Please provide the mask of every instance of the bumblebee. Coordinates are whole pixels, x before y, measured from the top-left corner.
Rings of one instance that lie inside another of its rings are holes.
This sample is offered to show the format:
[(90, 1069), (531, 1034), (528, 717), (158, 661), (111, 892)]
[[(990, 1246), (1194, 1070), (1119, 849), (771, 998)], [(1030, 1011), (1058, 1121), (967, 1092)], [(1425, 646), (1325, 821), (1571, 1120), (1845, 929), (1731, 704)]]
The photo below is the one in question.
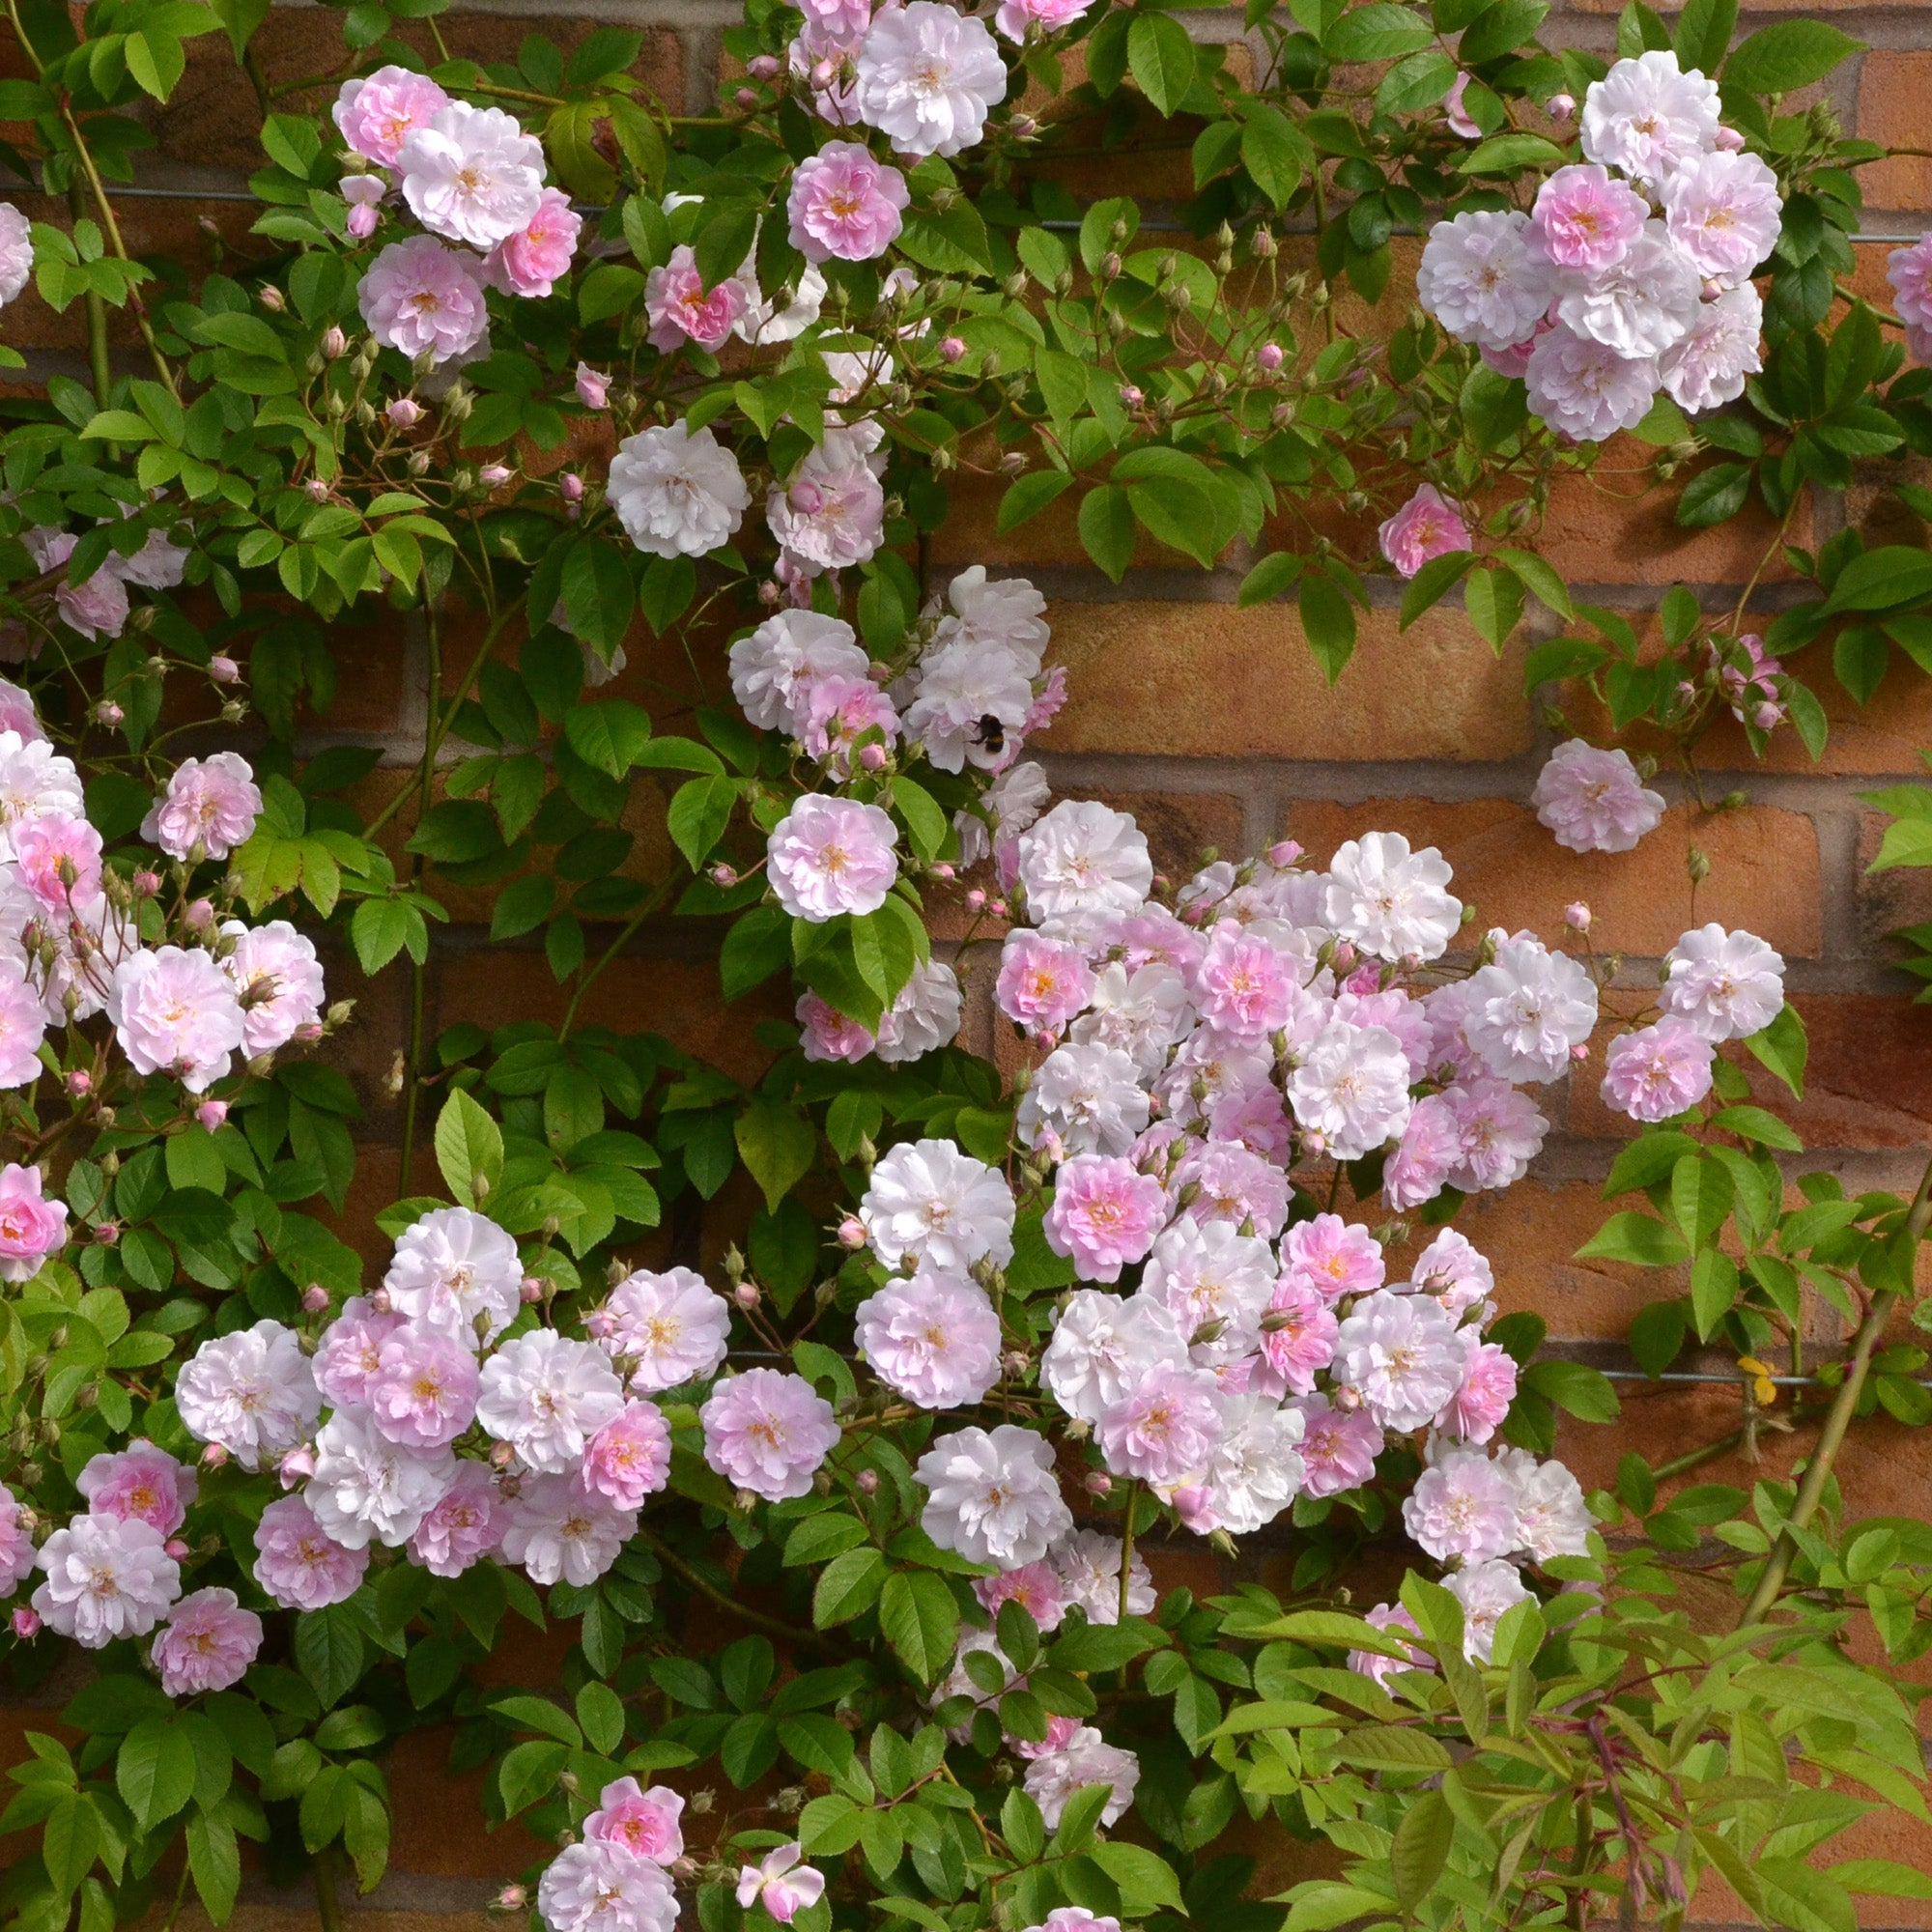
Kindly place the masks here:
[(1000, 718), (993, 714), (986, 714), (978, 721), (973, 732), (974, 741), (996, 757), (1004, 752), (1006, 741), (1006, 728)]

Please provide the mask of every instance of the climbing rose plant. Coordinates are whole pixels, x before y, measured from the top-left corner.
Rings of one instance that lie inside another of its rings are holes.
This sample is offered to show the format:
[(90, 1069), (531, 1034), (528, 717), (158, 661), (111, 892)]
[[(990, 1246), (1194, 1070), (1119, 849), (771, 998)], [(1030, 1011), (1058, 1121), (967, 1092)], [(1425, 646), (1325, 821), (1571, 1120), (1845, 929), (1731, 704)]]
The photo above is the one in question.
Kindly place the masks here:
[[(0, 698), (0, 1381), (7, 1423), (0, 1553), (16, 1686), (84, 1651), (93, 1671), (12, 1778), (3, 1900), (21, 1926), (103, 1932), (167, 1897), (229, 1917), (250, 1839), (272, 1879), (311, 1869), (325, 1924), (388, 1860), (387, 1747), (415, 1726), (453, 1727), (452, 1770), (488, 1766), (484, 1807), (554, 1846), (500, 1902), (562, 1932), (913, 1922), (942, 1932), (1248, 1917), (1249, 1861), (1215, 1847), (1240, 1813), (1341, 1850), (1344, 1876), (1293, 1888), (1288, 1924), (1580, 1922), (1607, 1908), (1676, 1918), (1714, 1872), (1767, 1924), (1844, 1923), (1853, 1894), (1922, 1894), (1918, 1873), (1819, 1850), (1876, 1805), (1924, 1812), (1908, 1703), (1838, 1639), (1863, 1618), (1894, 1658), (1916, 1656), (1928, 1549), (1919, 1524), (1848, 1520), (1829, 1467), (1872, 1359), (1864, 1343), (1802, 1488), (1659, 1490), (1640, 1457), (1591, 1496), (1554, 1455), (1558, 1426), (1614, 1416), (1604, 1377), (1539, 1352), (1543, 1321), (1452, 1222), (1466, 1196), (1519, 1183), (1548, 1130), (1535, 1095), (1610, 1035), (1604, 1098), (1648, 1129), (1621, 1175), (1674, 1217), (1620, 1216), (1628, 1244), (1692, 1249), (1696, 1323), (1743, 1278), (1715, 1233), (1751, 1203), (1763, 1248), (1865, 1241), (1908, 1281), (1926, 1208), (1873, 1197), (1772, 1236), (1780, 1122), (1737, 1100), (1741, 1051), (1798, 1087), (1804, 1045), (1776, 953), (1749, 933), (1693, 927), (1639, 991), (1575, 907), (1564, 946), (1475, 925), (1440, 855), (1385, 833), (1162, 878), (1131, 816), (1053, 788), (1030, 751), (1067, 698), (1042, 595), (979, 568), (932, 581), (917, 560), (961, 487), (994, 492), (1002, 530), (1065, 504), (1092, 559), (1118, 581), (1144, 544), (1213, 563), (1239, 538), (1263, 550), (1242, 597), (1293, 597), (1308, 645), (1339, 675), (1375, 569), (1404, 577), (1406, 623), (1462, 581), (1467, 616), (1499, 649), (1534, 597), (1579, 615), (1532, 539), (1550, 492), (1616, 427), (1679, 449), (1683, 411), (1727, 407), (1812, 281), (1753, 292), (1804, 195), (1855, 206), (1834, 128), (1789, 139), (1768, 98), (1819, 77), (1846, 46), (1815, 22), (1731, 41), (1722, 6), (1626, 16), (1616, 66), (1536, 45), (1540, 7), (1372, 6), (1255, 18), (1271, 64), (1250, 90), (1158, 9), (754, 6), (728, 43), (746, 76), (715, 116), (671, 124), (630, 77), (639, 38), (611, 29), (486, 68), (358, 6), (341, 71), (276, 94), (261, 78), (250, 10), (136, 0), (15, 12), (17, 162), (88, 210), (64, 230), (0, 212), (0, 296), (81, 310), (93, 375), (10, 408), (0, 554), (11, 666)], [(114, 209), (142, 132), (119, 108), (180, 79), (184, 38), (221, 31), (262, 97), (261, 215), (210, 274), (128, 256)], [(720, 920), (723, 993), (795, 982), (753, 1084), (587, 1013), (651, 921)], [(386, 788), (372, 753), (293, 750), (337, 685), (329, 627), (384, 604), (416, 625), (431, 673), (421, 769)], [(451, 889), (486, 894), (496, 941), (540, 935), (565, 1016), (424, 1034), (422, 972)], [(361, 1099), (327, 1050), (383, 974), (405, 981), (399, 1199), (346, 1227)], [(1077, 204), (1049, 164), (1085, 140), (1126, 155), (1179, 117), (1195, 128), (1187, 238), (1159, 242), (1132, 198)], [(1628, 849), (1662, 810), (1627, 755), (1577, 741), (1538, 786), (1544, 820), (1574, 849)], [(967, 989), (932, 942), (936, 913), (983, 952), (1023, 1066), (1010, 1080), (958, 1043)], [(1293, 1551), (1283, 1588), (1155, 1589), (1161, 1555), (1202, 1538), (1232, 1564), (1264, 1529)], [(1677, 1604), (1672, 1559), (1708, 1530), (1748, 1604), (1743, 1635), (1712, 1636)], [(1383, 340), (1357, 332), (1346, 293), (1382, 294), (1395, 225), (1429, 225), (1417, 316)], [(483, 1684), (512, 1620), (574, 1628), (560, 1687)], [(743, 1167), (760, 1201), (707, 1276), (694, 1216)], [(674, 731), (620, 693), (627, 648), (648, 652)], [(673, 862), (636, 852), (634, 808), (662, 791)], [(1793, 700), (1713, 646), (1736, 703)], [(134, 323), (140, 373), (115, 369), (111, 311)]]

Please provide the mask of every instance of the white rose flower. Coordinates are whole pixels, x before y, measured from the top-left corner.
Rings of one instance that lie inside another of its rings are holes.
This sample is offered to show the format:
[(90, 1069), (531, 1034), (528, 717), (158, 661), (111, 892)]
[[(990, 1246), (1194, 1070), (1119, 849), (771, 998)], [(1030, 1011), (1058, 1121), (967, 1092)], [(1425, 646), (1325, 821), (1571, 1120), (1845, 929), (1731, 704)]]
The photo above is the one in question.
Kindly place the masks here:
[(610, 466), (609, 497), (635, 547), (657, 556), (704, 555), (725, 543), (739, 528), (752, 498), (735, 456), (719, 442), (708, 426), (692, 434), (682, 420), (669, 426), (649, 428), (624, 440)]
[(1621, 60), (1587, 90), (1581, 117), (1581, 144), (1586, 159), (1622, 170), (1646, 185), (1656, 185), (1715, 146), (1719, 125), (1718, 85), (1696, 71), (1683, 72), (1673, 52), (1653, 49), (1636, 58)]
[(304, 1438), (319, 1417), (322, 1399), (298, 1336), (279, 1322), (266, 1319), (251, 1326), (203, 1343), (179, 1374), (174, 1397), (183, 1424), (196, 1439), (219, 1445), (251, 1473), (273, 1463)]
[(1554, 290), (1549, 264), (1526, 244), (1529, 217), (1520, 211), (1464, 213), (1432, 227), (1417, 273), (1417, 300), (1455, 338), (1501, 352), (1530, 338), (1548, 309)]
[(1145, 900), (1152, 883), (1152, 866), (1146, 838), (1130, 816), (1094, 801), (1063, 800), (1019, 838), (1018, 867), (1030, 914), (1037, 922), (1080, 913), (1132, 913)]
[(1235, 1536), (1253, 1533), (1271, 1521), (1293, 1502), (1305, 1471), (1297, 1449), (1307, 1423), (1301, 1411), (1257, 1395), (1221, 1397), (1222, 1436), (1203, 1477), (1218, 1525)]
[(428, 1514), (454, 1486), (458, 1469), (453, 1452), (446, 1446), (429, 1451), (411, 1449), (385, 1438), (366, 1409), (348, 1407), (337, 1409), (316, 1436), (316, 1467), (302, 1494), (322, 1531), (348, 1549), (365, 1548), (373, 1539), (391, 1548), (405, 1545)]
[(1425, 963), (1441, 955), (1460, 927), (1463, 904), (1446, 891), (1452, 869), (1435, 846), (1413, 852), (1403, 834), (1372, 832), (1340, 846), (1328, 866), (1323, 895), (1324, 923), (1365, 951), (1391, 961), (1411, 954)]
[(945, 1435), (917, 1463), (915, 1474), (930, 1495), (920, 1521), (934, 1543), (977, 1562), (1011, 1570), (1038, 1560), (1072, 1527), (1072, 1515), (1060, 1492), (1050, 1442), (1018, 1425), (1003, 1424), (989, 1432), (972, 1427)]
[(1404, 1131), (1412, 1109), (1406, 1055), (1395, 1034), (1381, 1026), (1358, 1027), (1338, 1020), (1321, 1029), (1287, 1082), (1287, 1099), (1302, 1129), (1321, 1132), (1327, 1151), (1337, 1160), (1356, 1160)]
[(1059, 1315), (1040, 1362), (1040, 1377), (1066, 1414), (1092, 1424), (1155, 1368), (1183, 1368), (1188, 1360), (1186, 1338), (1168, 1304), (1144, 1293), (1125, 1298), (1097, 1290), (1084, 1289), (1074, 1293)]
[(1665, 957), (1662, 1004), (1665, 1011), (1681, 1015), (1699, 1036), (1715, 1044), (1754, 1035), (1772, 1022), (1784, 1006), (1784, 959), (1776, 950), (1747, 930), (1729, 931), (1715, 922), (1684, 933)]
[(1526, 935), (1498, 946), (1493, 962), (1473, 975), (1463, 1032), (1492, 1073), (1510, 1082), (1551, 1082), (1569, 1071), (1573, 1048), (1589, 1040), (1600, 1011), (1597, 987), (1584, 968), (1567, 954), (1550, 952)]
[(1658, 357), (1681, 342), (1696, 323), (1701, 299), (1701, 277), (1688, 257), (1678, 248), (1662, 222), (1651, 219), (1619, 261), (1606, 269), (1568, 270), (1561, 275), (1557, 313), (1562, 323), (1579, 336), (1602, 344), (1628, 361)]
[(514, 117), (497, 108), (481, 108), (452, 100), (426, 125), (410, 129), (398, 158), (403, 197), (423, 226), (438, 235), (485, 251), (527, 228), (542, 200), (545, 162), (541, 140), (525, 132)]
[(455, 1336), (474, 1351), (500, 1333), (518, 1316), (524, 1271), (514, 1238), (486, 1216), (469, 1208), (454, 1207), (430, 1210), (399, 1236), (383, 1285), (395, 1311)]
[(952, 156), (980, 140), (988, 109), (1006, 98), (1009, 76), (992, 35), (983, 22), (932, 0), (912, 0), (908, 6), (882, 6), (867, 33), (856, 61), (860, 118), (885, 132), (900, 154)]
[(1067, 1044), (1055, 1049), (1036, 1072), (1021, 1100), (1016, 1116), (1018, 1136), (1028, 1146), (1037, 1145), (1048, 1130), (1058, 1135), (1066, 1152), (1124, 1155), (1150, 1121), (1151, 1104), (1133, 1058), (1123, 1051), (1105, 1045)]
[(605, 1354), (592, 1344), (569, 1339), (548, 1329), (538, 1329), (506, 1342), (482, 1369), (476, 1417), (490, 1436), (509, 1443), (527, 1467), (545, 1473), (573, 1473), (581, 1465), (586, 1442), (624, 1408), (623, 1390)]

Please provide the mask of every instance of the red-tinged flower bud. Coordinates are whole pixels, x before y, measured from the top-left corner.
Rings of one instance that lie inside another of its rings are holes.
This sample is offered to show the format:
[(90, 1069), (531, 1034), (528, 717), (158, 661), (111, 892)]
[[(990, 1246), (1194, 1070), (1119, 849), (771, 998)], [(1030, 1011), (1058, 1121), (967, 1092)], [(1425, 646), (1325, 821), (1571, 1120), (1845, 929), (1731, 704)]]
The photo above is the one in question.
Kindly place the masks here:
[(1284, 352), (1278, 344), (1270, 342), (1262, 346), (1258, 354), (1258, 360), (1262, 368), (1268, 373), (1274, 373), (1282, 367), (1284, 359)]
[(867, 1245), (867, 1236), (866, 1227), (857, 1217), (848, 1215), (838, 1224), (838, 1238), (841, 1246), (853, 1252)]
[(943, 359), (950, 364), (955, 364), (963, 358), (968, 348), (963, 339), (956, 336), (948, 336), (941, 342), (940, 351)]

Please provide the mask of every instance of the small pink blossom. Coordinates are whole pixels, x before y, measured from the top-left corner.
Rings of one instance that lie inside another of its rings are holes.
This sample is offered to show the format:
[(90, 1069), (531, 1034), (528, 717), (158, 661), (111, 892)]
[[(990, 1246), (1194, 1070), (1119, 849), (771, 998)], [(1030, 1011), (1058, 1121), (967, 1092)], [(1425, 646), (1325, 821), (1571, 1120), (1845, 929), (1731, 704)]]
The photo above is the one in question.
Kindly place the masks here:
[(1369, 1293), (1380, 1287), (1387, 1276), (1380, 1246), (1366, 1228), (1346, 1223), (1339, 1215), (1325, 1212), (1289, 1229), (1282, 1241), (1282, 1279), (1286, 1285), (1312, 1290), (1331, 1306), (1348, 1296)]
[(152, 1660), (159, 1674), (161, 1688), (169, 1696), (177, 1698), (228, 1690), (244, 1676), (260, 1649), (264, 1635), (261, 1616), (241, 1606), (233, 1590), (211, 1586), (183, 1598), (169, 1612), (152, 1645)]
[(384, 248), (357, 286), (359, 312), (376, 340), (412, 360), (427, 354), (433, 366), (468, 355), (483, 342), (489, 328), (482, 264), (470, 253), (446, 246), (432, 236), (418, 234)]
[(550, 296), (556, 282), (568, 274), (582, 226), (582, 217), (572, 209), (568, 196), (554, 187), (544, 189), (536, 212), (523, 230), (497, 243), (485, 260), (481, 272), (487, 282), (508, 294), (535, 299)]
[(834, 141), (800, 164), (795, 173), (787, 203), (790, 242), (811, 263), (835, 259), (865, 261), (876, 258), (898, 237), (910, 193), (903, 175), (895, 168), (880, 163), (859, 143)]
[(236, 753), (223, 752), (203, 759), (187, 758), (172, 774), (166, 790), (144, 819), (140, 834), (173, 858), (187, 861), (198, 849), (207, 859), (225, 860), (252, 835), (263, 802), (250, 766)]
[(1094, 993), (1094, 976), (1079, 947), (1050, 938), (1029, 928), (1014, 928), (1004, 941), (994, 997), (1001, 1013), (1030, 1031), (1061, 1033), (1089, 1003)]
[(1215, 1378), (1204, 1370), (1160, 1365), (1138, 1378), (1118, 1400), (1103, 1410), (1094, 1435), (1105, 1462), (1114, 1474), (1170, 1486), (1205, 1468), (1220, 1440), (1222, 1430)]
[(1355, 1489), (1374, 1478), (1376, 1459), (1383, 1447), (1382, 1431), (1366, 1409), (1346, 1410), (1334, 1407), (1325, 1397), (1312, 1396), (1298, 1403), (1306, 1423), (1299, 1449), (1304, 1464), (1303, 1490), (1318, 1499)]
[(584, 1486), (624, 1509), (639, 1509), (645, 1497), (664, 1489), (668, 1481), (671, 1447), (669, 1429), (655, 1403), (633, 1400), (592, 1438), (586, 1450), (582, 1478)]
[(0, 1483), (0, 1597), (9, 1596), (32, 1574), (36, 1566), (37, 1554), (30, 1529), (22, 1525), (20, 1505), (11, 1490)]
[(855, 1315), (856, 1339), (873, 1372), (892, 1389), (923, 1409), (942, 1410), (972, 1406), (982, 1400), (1000, 1378), (1001, 1328), (985, 1292), (973, 1280), (922, 1268), (911, 1280), (894, 1279), (861, 1304)]
[(134, 952), (117, 967), (105, 1008), (121, 1047), (138, 1073), (169, 1073), (197, 1095), (229, 1071), (233, 1054), (244, 1044), (244, 1016), (231, 983), (218, 963), (206, 952), (165, 946), (154, 952)]
[(623, 1776), (603, 1787), (598, 1807), (585, 1819), (582, 1833), (586, 1840), (602, 1840), (621, 1846), (635, 1856), (668, 1867), (684, 1854), (680, 1821), (686, 1801), (681, 1794), (663, 1786), (641, 1789), (634, 1776)]
[[(806, 698), (803, 740), (808, 754), (830, 761), (834, 776), (842, 778), (850, 776), (852, 745), (868, 731), (879, 731), (888, 745), (897, 742), (901, 724), (890, 696), (868, 678), (831, 675), (811, 681)], [(868, 753), (879, 747), (867, 745)]]
[(1460, 1157), (1448, 1176), (1451, 1184), (1469, 1192), (1503, 1188), (1521, 1179), (1541, 1148), (1549, 1123), (1527, 1095), (1501, 1080), (1478, 1079), (1444, 1092), (1457, 1117), (1462, 1142)]
[(668, 353), (689, 343), (714, 353), (724, 346), (747, 309), (747, 293), (741, 281), (729, 276), (706, 291), (690, 245), (678, 245), (666, 263), (651, 270), (645, 288), (645, 307), (651, 326), (648, 338), (657, 349)]
[(92, 1514), (144, 1520), (167, 1538), (180, 1529), (198, 1492), (198, 1474), (144, 1438), (135, 1438), (124, 1451), (96, 1454), (83, 1468), (74, 1483)]
[(1256, 1372), (1255, 1388), (1278, 1395), (1306, 1396), (1313, 1391), (1316, 1375), (1333, 1361), (1339, 1321), (1322, 1293), (1315, 1287), (1285, 1276), (1275, 1289), (1260, 1336), (1259, 1349), (1262, 1361)]
[(59, 914), (90, 906), (100, 895), (102, 840), (99, 834), (87, 820), (56, 811), (23, 821), (14, 833), (14, 855), (21, 882), (47, 911)]
[(1469, 1329), (1460, 1332), (1468, 1357), (1462, 1384), (1435, 1424), (1442, 1433), (1478, 1444), (1488, 1443), (1506, 1416), (1517, 1391), (1518, 1376), (1516, 1360), (1500, 1345), (1483, 1342)]
[(1037, 29), (1041, 36), (1059, 32), (1086, 14), (1094, 0), (1002, 0), (994, 15), (994, 24), (1001, 34), (1015, 43), (1023, 43), (1031, 31)]
[(453, 1579), (498, 1547), (506, 1515), (496, 1481), (487, 1463), (461, 1459), (452, 1486), (425, 1515), (406, 1545), (411, 1559), (438, 1577)]
[(374, 233), (380, 221), (380, 206), (388, 188), (384, 178), (373, 174), (346, 174), (337, 185), (348, 206), (346, 232), (352, 240), (365, 240)]
[(426, 125), (450, 102), (448, 95), (429, 77), (393, 65), (383, 67), (367, 77), (345, 82), (330, 112), (351, 153), (391, 167), (398, 161), (404, 140), (413, 128)]
[(1922, 330), (1932, 328), (1932, 231), (1928, 231), (1916, 243), (1892, 251), (1888, 257), (1888, 278), (1894, 292), (1894, 307), (1908, 328)]
[(1004, 1572), (995, 1577), (977, 1578), (972, 1586), (981, 1605), (996, 1619), (1001, 1606), (1009, 1601), (1016, 1601), (1025, 1608), (1041, 1634), (1057, 1630), (1065, 1613), (1066, 1602), (1063, 1582), (1051, 1560), (1043, 1559)]
[(1612, 179), (1605, 168), (1590, 163), (1560, 168), (1544, 181), (1534, 206), (1529, 233), (1535, 245), (1559, 268), (1596, 271), (1611, 268), (1621, 261), (1642, 231), (1650, 213), (1647, 202), (1625, 184)]
[(0, 1170), (0, 1279), (16, 1283), (33, 1279), (48, 1256), (59, 1252), (68, 1239), (68, 1209), (61, 1200), (43, 1198), (40, 1168), (10, 1163)]
[(1424, 565), (1435, 557), (1471, 548), (1471, 534), (1461, 507), (1425, 481), (1406, 504), (1379, 526), (1378, 541), (1383, 556), (1403, 578), (1413, 578)]
[[(1435, 1662), (1426, 1653), (1398, 1640), (1407, 1656), (1399, 1658), (1363, 1650), (1350, 1650), (1347, 1660), (1349, 1667), (1368, 1677), (1385, 1690), (1393, 1674), (1404, 1669), (1435, 1670)], [(1379, 1605), (1365, 1613), (1364, 1621), (1379, 1632), (1399, 1631), (1420, 1637), (1420, 1629), (1406, 1608), (1399, 1605)]]
[(1541, 771), (1530, 798), (1540, 822), (1552, 832), (1557, 843), (1575, 852), (1627, 852), (1662, 822), (1666, 803), (1661, 794), (1645, 788), (1628, 753), (1621, 749), (1599, 750), (1578, 737), (1558, 746)]
[(768, 842), (769, 869), (775, 895), (785, 913), (817, 923), (844, 913), (863, 915), (878, 910), (898, 874), (894, 823), (882, 809), (849, 799), (809, 793), (801, 797), (771, 833)]
[(377, 1370), (365, 1380), (363, 1397), (381, 1435), (407, 1448), (439, 1449), (454, 1441), (474, 1420), (479, 1385), (478, 1364), (470, 1349), (448, 1333), (422, 1322), (410, 1321), (390, 1333), (380, 1346)]
[(817, 1904), (825, 1889), (825, 1876), (814, 1866), (803, 1861), (802, 1846), (795, 1841), (769, 1852), (758, 1866), (745, 1865), (740, 1871), (736, 1890), (737, 1903), (746, 1910), (760, 1901), (769, 1915), (780, 1923), (789, 1924), (798, 1911)]
[(1288, 1027), (1299, 983), (1288, 958), (1271, 944), (1235, 920), (1226, 920), (1214, 926), (1193, 980), (1193, 999), (1203, 1021), (1236, 1039), (1262, 1039)]
[(1483, 128), (1467, 112), (1463, 103), (1472, 77), (1467, 71), (1459, 71), (1443, 101), (1444, 118), (1452, 132), (1464, 139), (1473, 140), (1482, 138)]
[(349, 1298), (337, 1319), (323, 1330), (313, 1361), (313, 1376), (324, 1397), (332, 1407), (367, 1406), (370, 1380), (380, 1372), (383, 1344), (405, 1325), (407, 1317), (389, 1310), (379, 1312), (368, 1298), (359, 1295)]
[(1055, 1253), (1072, 1258), (1076, 1274), (1085, 1281), (1117, 1282), (1123, 1265), (1146, 1257), (1167, 1215), (1166, 1192), (1158, 1180), (1142, 1173), (1126, 1158), (1084, 1153), (1065, 1162), (1056, 1176), (1055, 1197), (1043, 1222), (1046, 1240)]
[(832, 1008), (816, 994), (809, 990), (800, 996), (794, 1013), (802, 1029), (801, 1048), (807, 1061), (858, 1064), (875, 1050), (877, 1040), (872, 1033), (857, 1021)]
[(370, 1563), (368, 1548), (350, 1548), (334, 1541), (320, 1527), (303, 1497), (292, 1494), (270, 1503), (263, 1512), (254, 1538), (258, 1555), (252, 1571), (256, 1581), (280, 1606), (313, 1611), (349, 1599), (359, 1587)]
[(1712, 1091), (1715, 1049), (1687, 1021), (1674, 1014), (1667, 1014), (1653, 1025), (1616, 1038), (1609, 1045), (1601, 1092), (1605, 1104), (1638, 1122), (1652, 1123), (1666, 1120), (1697, 1104)]
[(608, 408), (611, 377), (580, 361), (576, 369), (575, 385), (577, 396), (586, 409), (600, 412)]
[(768, 1369), (755, 1369), (721, 1382), (699, 1411), (707, 1464), (737, 1486), (773, 1502), (803, 1496), (810, 1492), (813, 1475), (839, 1440), (840, 1431), (832, 1406), (801, 1377)]
[(1403, 1505), (1403, 1523), (1416, 1543), (1438, 1563), (1456, 1559), (1474, 1564), (1504, 1554), (1518, 1543), (1514, 1486), (1507, 1475), (1486, 1457), (1471, 1450), (1445, 1453), (1421, 1474)]
[(1397, 1149), (1384, 1165), (1381, 1189), (1386, 1206), (1395, 1212), (1406, 1212), (1437, 1196), (1462, 1157), (1462, 1127), (1452, 1103), (1438, 1094), (1418, 1099)]

